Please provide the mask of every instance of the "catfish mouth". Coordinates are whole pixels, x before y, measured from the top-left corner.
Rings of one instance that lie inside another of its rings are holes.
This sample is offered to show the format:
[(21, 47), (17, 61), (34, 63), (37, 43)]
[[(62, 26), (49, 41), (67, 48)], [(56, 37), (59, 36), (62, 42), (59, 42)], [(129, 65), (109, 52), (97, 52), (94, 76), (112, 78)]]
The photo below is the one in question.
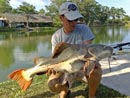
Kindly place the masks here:
[(105, 58), (109, 57), (113, 54), (112, 53), (110, 50), (106, 50), (102, 52), (98, 55), (97, 55), (96, 59), (98, 60), (101, 60)]

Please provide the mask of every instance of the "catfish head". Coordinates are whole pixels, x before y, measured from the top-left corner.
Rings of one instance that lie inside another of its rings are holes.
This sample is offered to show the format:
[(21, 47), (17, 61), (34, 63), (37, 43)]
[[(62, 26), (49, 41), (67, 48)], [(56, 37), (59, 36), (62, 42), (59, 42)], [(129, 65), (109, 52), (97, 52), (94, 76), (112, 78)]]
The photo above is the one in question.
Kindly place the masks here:
[(111, 56), (113, 52), (113, 48), (109, 46), (100, 44), (92, 44), (88, 46), (88, 51), (87, 49), (88, 53), (92, 59), (99, 61), (105, 58), (107, 58)]

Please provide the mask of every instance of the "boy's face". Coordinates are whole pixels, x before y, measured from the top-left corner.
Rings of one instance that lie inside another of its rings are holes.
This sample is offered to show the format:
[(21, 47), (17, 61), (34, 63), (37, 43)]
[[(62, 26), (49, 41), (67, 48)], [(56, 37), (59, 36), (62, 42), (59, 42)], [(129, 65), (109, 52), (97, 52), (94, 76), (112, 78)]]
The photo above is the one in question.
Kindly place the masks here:
[(65, 16), (61, 16), (61, 18), (60, 18), (62, 22), (62, 24), (64, 28), (65, 33), (69, 33), (73, 31), (75, 28), (77, 23), (77, 19), (75, 20), (71, 20), (73, 21), (68, 20)]

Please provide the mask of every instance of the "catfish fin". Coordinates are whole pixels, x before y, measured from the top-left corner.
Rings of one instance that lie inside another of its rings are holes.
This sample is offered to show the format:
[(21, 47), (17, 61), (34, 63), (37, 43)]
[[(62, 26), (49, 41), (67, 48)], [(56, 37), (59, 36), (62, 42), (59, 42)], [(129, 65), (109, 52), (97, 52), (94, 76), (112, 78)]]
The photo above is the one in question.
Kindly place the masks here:
[(25, 91), (31, 84), (32, 82), (32, 78), (31, 80), (27, 80), (23, 74), (24, 74), (24, 70), (22, 69), (18, 69), (20, 70), (17, 70), (9, 74), (8, 77), (13, 80), (17, 81), (17, 82), (19, 85), (21, 89)]
[(69, 47), (71, 44), (63, 42), (59, 42), (61, 43), (58, 43), (54, 49), (54, 51), (52, 55), (52, 58), (54, 58), (59, 54), (65, 49)]

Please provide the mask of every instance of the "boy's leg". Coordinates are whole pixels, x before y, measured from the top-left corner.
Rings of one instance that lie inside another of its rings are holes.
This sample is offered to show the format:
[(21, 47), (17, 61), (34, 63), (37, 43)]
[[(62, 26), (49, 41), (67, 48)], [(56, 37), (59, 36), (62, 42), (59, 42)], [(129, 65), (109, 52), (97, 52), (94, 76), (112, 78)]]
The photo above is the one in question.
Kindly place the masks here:
[(49, 76), (48, 85), (49, 89), (54, 92), (59, 93), (60, 93), (60, 98), (67, 98), (67, 96), (69, 92), (69, 88), (67, 84), (66, 82), (66, 84), (62, 84), (60, 79), (62, 79), (63, 75), (62, 73), (56, 73), (55, 75), (53, 74)]
[(88, 79), (89, 93), (89, 98), (95, 98), (96, 91), (99, 86), (102, 74), (102, 71), (99, 63), (97, 63), (97, 67), (96, 65), (94, 69), (93, 68), (89, 75)]

